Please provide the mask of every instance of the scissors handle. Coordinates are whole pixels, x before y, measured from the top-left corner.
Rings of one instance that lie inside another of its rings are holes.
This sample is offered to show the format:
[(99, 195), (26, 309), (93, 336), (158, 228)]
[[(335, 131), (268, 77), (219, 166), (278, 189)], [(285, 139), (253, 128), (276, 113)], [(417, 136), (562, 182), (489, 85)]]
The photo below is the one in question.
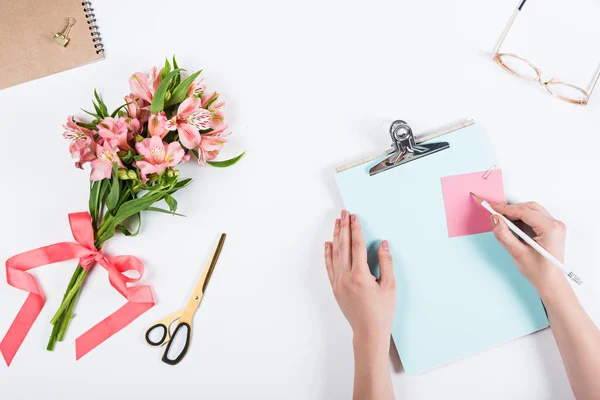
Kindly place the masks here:
[[(145, 335), (145, 339), (148, 344), (153, 347), (158, 347), (162, 346), (168, 342), (171, 338), (170, 332), (170, 328), (173, 323), (181, 317), (183, 310), (180, 310), (156, 322), (150, 327), (146, 331)], [(153, 340), (152, 337), (153, 332), (155, 333), (159, 333), (161, 336), (160, 340)]]
[[(189, 347), (191, 336), (191, 326), (188, 322), (180, 321), (177, 325), (174, 332), (171, 336), (171, 338), (168, 342), (162, 358), (162, 361), (170, 365), (176, 365), (183, 359), (187, 352)], [(171, 352), (171, 347), (174, 342), (178, 342), (178, 335), (183, 337), (185, 341), (183, 345), (180, 349), (174, 349)]]
[[(167, 340), (168, 327), (162, 323), (158, 323), (148, 328), (145, 334), (145, 339), (147, 343), (151, 346), (155, 347), (159, 347), (165, 344)], [(151, 336), (153, 331), (158, 331), (158, 329), (162, 331), (160, 339), (156, 341), (152, 340)]]

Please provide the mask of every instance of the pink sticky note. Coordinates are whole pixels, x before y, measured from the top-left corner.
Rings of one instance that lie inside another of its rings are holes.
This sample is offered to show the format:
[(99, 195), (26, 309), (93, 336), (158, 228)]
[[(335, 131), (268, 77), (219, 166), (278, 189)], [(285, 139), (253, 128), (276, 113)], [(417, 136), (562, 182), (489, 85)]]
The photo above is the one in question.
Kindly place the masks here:
[(489, 212), (476, 202), (470, 194), (472, 192), (491, 203), (505, 202), (502, 174), (501, 169), (494, 169), (487, 178), (483, 180), (484, 171), (441, 178), (442, 187), (449, 237), (455, 237), (493, 231), (489, 218)]

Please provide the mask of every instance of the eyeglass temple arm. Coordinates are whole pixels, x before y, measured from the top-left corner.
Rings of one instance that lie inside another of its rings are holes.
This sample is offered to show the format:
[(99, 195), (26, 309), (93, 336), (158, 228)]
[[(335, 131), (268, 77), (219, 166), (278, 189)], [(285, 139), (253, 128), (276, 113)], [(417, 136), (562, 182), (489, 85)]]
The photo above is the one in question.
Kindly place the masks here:
[(592, 94), (597, 84), (600, 79), (600, 65), (597, 70), (593, 81), (592, 82), (588, 91), (588, 96), (589, 98)]
[(513, 13), (505, 29), (496, 46), (494, 50), (494, 55), (498, 53), (509, 32), (512, 27), (515, 20), (525, 4), (527, 0), (522, 0), (522, 1), (519, 6)]

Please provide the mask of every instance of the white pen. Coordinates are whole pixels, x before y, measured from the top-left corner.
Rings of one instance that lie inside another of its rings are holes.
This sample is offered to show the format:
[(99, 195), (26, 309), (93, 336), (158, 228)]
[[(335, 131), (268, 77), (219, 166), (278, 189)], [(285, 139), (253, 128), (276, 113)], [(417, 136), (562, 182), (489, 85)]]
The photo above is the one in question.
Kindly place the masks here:
[(471, 192), (473, 198), (490, 213), (499, 217), (505, 222), (511, 231), (524, 241), (545, 258), (560, 269), (572, 280), (579, 285), (582, 285), (583, 281), (572, 271), (568, 271), (562, 263), (556, 258), (525, 233), (507, 218), (493, 209), (489, 203)]

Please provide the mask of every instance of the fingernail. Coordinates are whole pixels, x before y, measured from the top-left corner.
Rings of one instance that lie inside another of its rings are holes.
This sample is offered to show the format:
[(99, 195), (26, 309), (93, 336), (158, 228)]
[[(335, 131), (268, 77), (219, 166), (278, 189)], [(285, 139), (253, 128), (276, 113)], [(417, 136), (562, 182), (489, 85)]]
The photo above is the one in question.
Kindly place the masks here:
[(327, 250), (329, 249), (329, 243), (327, 242), (325, 242), (324, 246), (326, 251)]
[(389, 245), (387, 240), (384, 240), (382, 243), (382, 249), (386, 251), (389, 251)]
[(351, 222), (355, 223), (354, 222), (356, 221), (356, 216), (357, 215), (353, 214), (351, 216)]
[(340, 227), (341, 221), (340, 219), (336, 219), (335, 225), (336, 227)]
[(341, 214), (341, 218), (344, 219), (346, 218), (346, 210), (342, 210)]

